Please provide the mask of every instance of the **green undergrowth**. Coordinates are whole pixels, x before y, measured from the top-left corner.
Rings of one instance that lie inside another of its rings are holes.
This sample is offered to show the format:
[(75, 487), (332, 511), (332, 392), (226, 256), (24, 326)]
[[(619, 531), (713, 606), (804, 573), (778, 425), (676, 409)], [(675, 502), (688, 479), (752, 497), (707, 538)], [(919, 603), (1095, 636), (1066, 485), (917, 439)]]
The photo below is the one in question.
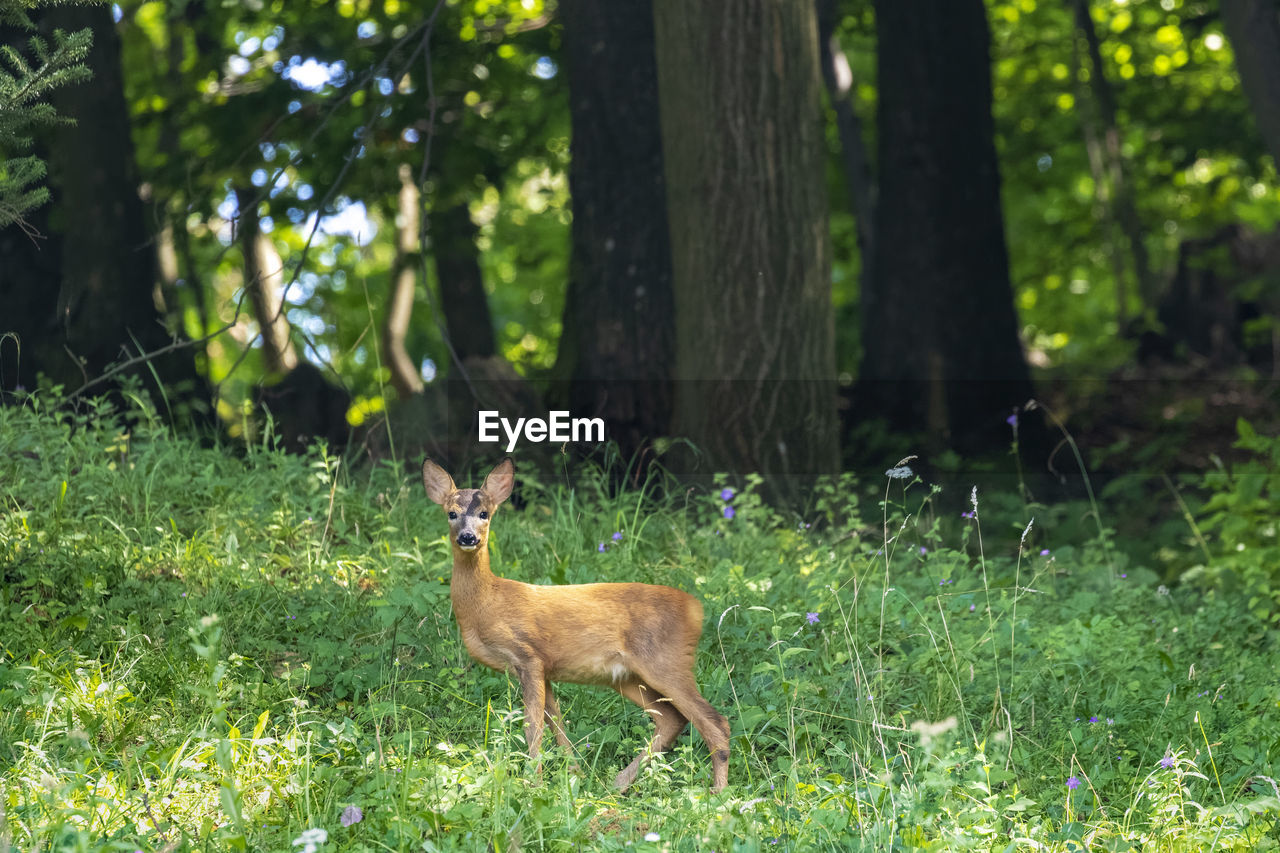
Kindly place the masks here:
[(709, 794), (710, 760), (694, 732), (646, 769), (625, 797), (612, 792), (609, 781), (649, 738), (645, 716), (610, 690), (565, 685), (559, 692), (577, 757), (550, 748), (538, 770), (523, 755), (520, 693), (513, 679), (469, 662), (451, 615), (445, 521), (407, 464), (350, 472), (324, 452), (289, 457), (264, 445), (208, 447), (171, 435), (149, 412), (54, 414), (36, 399), (0, 413), (0, 850), (719, 850), (1275, 850), (1279, 828), (1280, 692), (1275, 635), (1246, 593), (1165, 586), (1105, 540), (1066, 543), (1015, 500), (988, 519), (981, 487), (957, 512), (911, 475), (882, 481), (879, 499), (857, 501), (851, 480), (828, 482), (805, 511), (767, 508), (752, 481), (704, 493), (610, 492), (592, 469), (569, 471), (555, 485), (521, 478), (521, 504), (494, 519), (494, 569), (533, 583), (641, 580), (693, 591), (707, 606), (697, 674), (705, 696), (733, 722), (729, 789)]

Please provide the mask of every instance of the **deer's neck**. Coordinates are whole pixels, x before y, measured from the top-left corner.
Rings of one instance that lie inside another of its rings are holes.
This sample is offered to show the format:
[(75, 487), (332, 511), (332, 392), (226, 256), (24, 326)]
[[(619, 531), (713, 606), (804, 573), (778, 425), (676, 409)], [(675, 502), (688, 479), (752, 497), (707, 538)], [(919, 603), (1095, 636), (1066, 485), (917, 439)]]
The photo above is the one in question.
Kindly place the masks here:
[(456, 613), (462, 618), (476, 608), (482, 602), (493, 585), (496, 578), (491, 571), (487, 547), (468, 552), (462, 550), (455, 545), (453, 549), (453, 566), (450, 587)]

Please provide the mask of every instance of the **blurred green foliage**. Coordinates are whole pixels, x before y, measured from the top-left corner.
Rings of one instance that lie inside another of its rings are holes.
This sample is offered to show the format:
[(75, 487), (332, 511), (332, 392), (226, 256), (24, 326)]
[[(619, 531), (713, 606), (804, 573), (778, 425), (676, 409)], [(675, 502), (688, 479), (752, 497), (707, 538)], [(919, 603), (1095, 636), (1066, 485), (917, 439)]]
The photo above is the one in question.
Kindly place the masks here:
[(1199, 510), (1198, 541), (1203, 550), (1203, 558), (1184, 575), (1185, 579), (1217, 591), (1230, 590), (1246, 597), (1249, 611), (1259, 618), (1268, 620), (1274, 625), (1280, 624), (1280, 437), (1259, 435), (1248, 421), (1241, 419), (1238, 424), (1239, 437), (1234, 446), (1246, 453), (1245, 458), (1229, 466), (1218, 460), (1218, 466), (1204, 475), (1201, 487), (1207, 498)]
[[(222, 384), (224, 416), (233, 417), (260, 373), (255, 354), (239, 363), (255, 328), (240, 306), (239, 250), (229, 245), (233, 186), (258, 187), (261, 211), (287, 267), (289, 316), (307, 357), (333, 366), (359, 398), (381, 398), (387, 376), (372, 345), (390, 284), (400, 164), (419, 174), (430, 144), (423, 206), (464, 199), (480, 229), (478, 249), (501, 352), (535, 380), (554, 362), (568, 266), (570, 208), (567, 186), (569, 103), (560, 67), (562, 30), (554, 0), (453, 0), (424, 4), (367, 1), (216, 3), (125, 0), (120, 7), (127, 84), (139, 161), (158, 220), (183, 233), (178, 293), (188, 333), (198, 336), (239, 318), (238, 332), (210, 342), (206, 370)], [(1118, 315), (1153, 319), (1134, 281), (1125, 281), (1126, 306), (1117, 306), (1117, 276), (1131, 277), (1128, 249), (1107, 220), (1085, 138), (1105, 131), (1090, 77), (1093, 73), (1068, 3), (1057, 0), (989, 0), (994, 104), (1014, 289), (1027, 347), (1035, 366), (1077, 374), (1104, 374), (1131, 356), (1132, 342), (1119, 333)], [(1114, 93), (1120, 149), (1156, 282), (1168, 281), (1180, 242), (1237, 222), (1267, 230), (1280, 220), (1280, 184), (1254, 126), (1214, 4), (1192, 0), (1119, 0), (1090, 3), (1107, 82)], [(858, 249), (833, 126), (829, 135), (838, 370), (852, 380), (858, 367)], [(875, 131), (875, 23), (869, 0), (842, 0), (837, 30), (853, 76), (852, 97), (871, 144)], [(428, 286), (419, 286), (407, 348), (430, 374), (448, 368), (433, 270), (427, 262)], [(316, 213), (323, 207), (326, 226), (313, 234)]]
[[(358, 395), (380, 397), (388, 375), (380, 366), (375, 343), (390, 287), (401, 163), (425, 181), (424, 210), (437, 203), (468, 202), (481, 231), (478, 246), (501, 350), (525, 370), (547, 367), (554, 358), (567, 265), (567, 113), (562, 81), (553, 58), (559, 35), (543, 0), (418, 3), (165, 3), (120, 3), (126, 79), (140, 164), (159, 221), (186, 232), (178, 245), (178, 296), (188, 333), (196, 338), (234, 322), (236, 330), (211, 341), (200, 362), (222, 389), (222, 415), (234, 422), (262, 370), (255, 355), (242, 350), (257, 328), (242, 301), (240, 250), (231, 243), (235, 187), (256, 187), (260, 215), (283, 259), (289, 320), (306, 357), (334, 368)], [(432, 264), (426, 262), (427, 285), (419, 284), (407, 347), (429, 374), (448, 364)]]
[[(1033, 365), (1071, 373), (1101, 375), (1130, 357), (1132, 345), (1117, 328), (1116, 270), (1127, 268), (1126, 248), (1114, 241), (1099, 218), (1097, 189), (1085, 142), (1086, 126), (1100, 133), (1098, 107), (1090, 86), (1090, 70), (1068, 3), (1061, 0), (988, 0), (995, 119), (1015, 298)], [(1280, 222), (1280, 180), (1258, 134), (1213, 3), (1190, 0), (1093, 0), (1090, 5), (1107, 79), (1114, 93), (1122, 152), (1156, 279), (1167, 282), (1172, 273), (1180, 240), (1209, 235), (1225, 224), (1241, 223), (1266, 232)], [(847, 199), (834, 166), (831, 183), (840, 370), (856, 375), (857, 247)], [(839, 34), (853, 73), (855, 108), (866, 124), (871, 151), (875, 130), (875, 33), (870, 1), (845, 1)], [(1156, 309), (1141, 303), (1135, 281), (1128, 281), (1128, 316)], [(833, 129), (829, 134), (834, 155), (839, 143)]]

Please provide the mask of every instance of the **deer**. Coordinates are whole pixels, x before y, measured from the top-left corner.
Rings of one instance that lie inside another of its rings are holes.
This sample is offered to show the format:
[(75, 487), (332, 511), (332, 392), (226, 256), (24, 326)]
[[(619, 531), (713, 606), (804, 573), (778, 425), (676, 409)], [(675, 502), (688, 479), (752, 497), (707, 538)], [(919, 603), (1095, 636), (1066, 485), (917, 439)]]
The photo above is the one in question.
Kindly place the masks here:
[(459, 489), (445, 469), (426, 458), (421, 471), (427, 497), (447, 512), (453, 561), (449, 595), (463, 642), (471, 658), (492, 669), (516, 674), (525, 710), (525, 740), (529, 759), (537, 762), (546, 723), (550, 721), (557, 744), (573, 753), (553, 687), (553, 681), (609, 687), (644, 710), (656, 726), (651, 742), (614, 779), (615, 788), (625, 792), (649, 758), (669, 750), (691, 721), (711, 753), (714, 794), (727, 786), (730, 724), (700, 693), (694, 675), (695, 657), (702, 631), (704, 608), (696, 597), (672, 587), (640, 583), (594, 583), (571, 585), (534, 585), (496, 576), (490, 569), (488, 537), (494, 514), (513, 492), (515, 473), (514, 462), (506, 457), (492, 469), (479, 489)]

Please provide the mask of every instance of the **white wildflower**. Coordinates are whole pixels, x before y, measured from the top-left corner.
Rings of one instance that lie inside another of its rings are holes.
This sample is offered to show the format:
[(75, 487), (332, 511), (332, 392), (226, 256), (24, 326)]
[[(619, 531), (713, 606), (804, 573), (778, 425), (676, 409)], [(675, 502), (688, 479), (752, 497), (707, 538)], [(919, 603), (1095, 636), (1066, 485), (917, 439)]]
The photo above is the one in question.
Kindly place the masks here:
[(301, 835), (292, 842), (293, 847), (302, 847), (301, 853), (317, 853), (318, 847), (326, 843), (328, 839), (328, 835), (327, 830), (320, 828), (310, 828), (303, 831)]

